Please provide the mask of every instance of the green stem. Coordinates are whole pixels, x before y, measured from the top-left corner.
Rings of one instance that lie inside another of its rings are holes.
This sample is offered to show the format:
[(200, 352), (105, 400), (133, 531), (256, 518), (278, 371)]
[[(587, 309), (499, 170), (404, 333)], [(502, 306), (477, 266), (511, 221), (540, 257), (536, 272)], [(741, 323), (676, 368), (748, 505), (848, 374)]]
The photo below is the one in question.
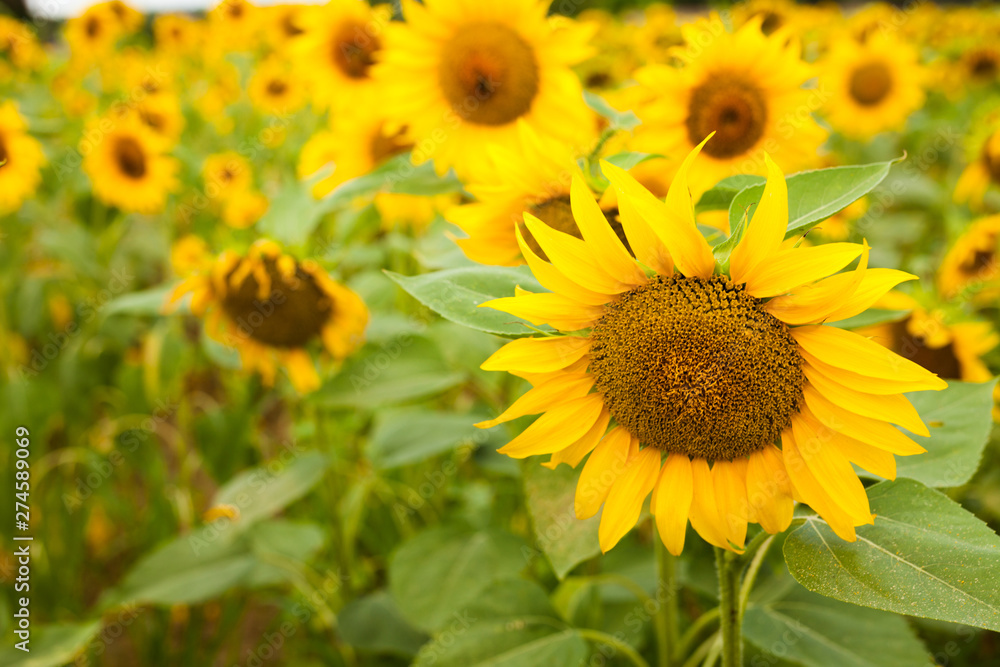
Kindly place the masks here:
[(697, 667), (706, 657), (711, 649), (716, 646), (719, 640), (719, 633), (716, 632), (706, 639), (691, 655), (682, 667)]
[(742, 642), (738, 595), (741, 561), (716, 546), (716, 562), (719, 580), (720, 618), (720, 629), (722, 644), (722, 667), (742, 667)]
[(741, 626), (748, 601), (752, 589), (767, 552), (774, 539), (774, 535), (769, 535), (762, 542), (753, 557), (744, 576), (742, 585), (740, 589), (738, 607), (739, 621)]
[(658, 667), (673, 667), (679, 646), (679, 619), (678, 598), (679, 588), (676, 581), (676, 558), (667, 551), (662, 540), (659, 535), (654, 537), (658, 579), (656, 595), (657, 600), (661, 605), (654, 619), (658, 652)]
[(628, 644), (610, 635), (596, 630), (580, 628), (575, 631), (585, 639), (595, 642), (604, 644), (623, 654), (630, 662), (638, 667), (650, 667), (649, 665), (635, 649)]
[(700, 615), (681, 637), (679, 647), (675, 655), (684, 656), (688, 654), (702, 632), (714, 622), (717, 622), (720, 616), (720, 610), (718, 606)]

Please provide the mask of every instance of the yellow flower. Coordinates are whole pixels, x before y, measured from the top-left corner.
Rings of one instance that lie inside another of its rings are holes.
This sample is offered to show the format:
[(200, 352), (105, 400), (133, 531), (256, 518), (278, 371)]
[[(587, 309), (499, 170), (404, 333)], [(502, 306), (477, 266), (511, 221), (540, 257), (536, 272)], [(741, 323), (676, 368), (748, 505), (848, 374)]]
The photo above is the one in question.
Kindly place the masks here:
[(373, 202), (382, 222), (382, 229), (387, 230), (403, 228), (417, 232), (424, 231), (437, 216), (455, 203), (456, 195), (447, 194), (432, 196), (426, 196), (391, 193), (379, 193), (374, 198)]
[(308, 10), (306, 6), (298, 4), (283, 4), (264, 8), (267, 13), (264, 22), (270, 41), (277, 47), (284, 49), (295, 42), (305, 34)]
[(133, 114), (116, 120), (107, 117), (96, 119), (89, 123), (80, 144), (80, 151), (84, 155), (83, 168), (91, 179), (95, 195), (105, 203), (116, 206), (126, 212), (155, 213), (163, 210), (168, 194), (178, 186), (175, 177), (178, 167), (176, 159), (166, 154), (163, 140)]
[(206, 332), (215, 339), (238, 350), (245, 370), (260, 373), (265, 384), (273, 385), (277, 366), (285, 367), (296, 390), (302, 393), (313, 391), (320, 386), (320, 378), (307, 348), (317, 339), (334, 360), (342, 360), (361, 345), (369, 313), (358, 295), (333, 280), (312, 260), (299, 261), (283, 253), (276, 243), (259, 240), (244, 257), (228, 251), (219, 256), (208, 270), (188, 278), (175, 288), (169, 300), (171, 305), (191, 293), (191, 312), (205, 320)]
[(953, 195), (953, 200), (957, 203), (967, 203), (976, 210), (982, 209), (984, 197), (991, 186), (1000, 186), (1000, 108), (993, 107), (973, 120), (973, 131), (968, 138), (966, 149), (966, 157), (969, 163), (958, 179)]
[(113, 20), (122, 34), (130, 34), (135, 32), (143, 26), (145, 19), (142, 13), (136, 10), (120, 0), (108, 0), (94, 6), (104, 9)]
[(174, 273), (181, 277), (188, 277), (209, 267), (212, 259), (209, 254), (207, 243), (200, 236), (189, 234), (177, 240), (171, 248), (170, 262)]
[(268, 210), (269, 202), (267, 198), (259, 192), (251, 191), (241, 191), (225, 201), (223, 205), (222, 219), (225, 224), (235, 229), (245, 229), (256, 223)]
[(846, 39), (835, 40), (829, 53), (823, 61), (819, 88), (830, 96), (825, 106), (825, 116), (833, 127), (843, 134), (860, 139), (869, 138), (883, 131), (902, 130), (910, 114), (922, 106), (924, 99), (923, 85), (924, 75), (918, 61), (917, 51), (906, 43), (879, 35), (873, 35), (862, 44)]
[[(553, 230), (527, 213), (526, 224), (552, 262), (543, 262), (520, 237), (521, 252), (548, 293), (525, 293), (482, 304), (557, 330), (557, 334), (514, 340), (484, 362), (483, 369), (508, 371), (526, 378), (534, 387), (495, 419), (478, 425), (486, 428), (528, 414), (545, 413), (499, 451), (515, 458), (550, 454), (548, 466), (577, 465), (589, 454), (577, 486), (576, 513), (579, 518), (594, 516), (604, 505), (598, 534), (602, 550), (609, 550), (636, 524), (647, 496), (662, 539), (671, 554), (682, 552), (688, 520), (705, 540), (718, 547), (742, 551), (749, 521), (774, 534), (790, 526), (794, 499), (808, 504), (845, 540), (856, 540), (855, 527), (875, 521), (863, 486), (850, 462), (888, 479), (896, 477), (894, 456), (925, 451), (892, 424), (926, 437), (929, 431), (902, 392), (944, 388), (944, 380), (855, 333), (827, 325), (862, 312), (894, 285), (915, 277), (899, 271), (868, 268), (868, 245), (839, 243), (802, 249), (782, 242), (789, 218), (785, 177), (767, 156), (767, 187), (742, 239), (721, 267), (696, 227), (687, 176), (700, 145), (683, 162), (664, 201), (653, 196), (624, 171), (605, 162), (602, 167), (618, 193), (623, 228), (635, 256), (625, 248), (581, 179), (573, 180), (570, 205), (583, 239)], [(835, 273), (859, 258), (857, 269)]]
[(0, 102), (0, 216), (17, 210), (25, 200), (33, 195), (41, 181), (40, 169), (46, 162), (40, 143), (28, 134), (27, 125), (12, 101)]
[(223, 0), (207, 14), (208, 24), (206, 29), (211, 37), (206, 44), (215, 52), (223, 52), (227, 50), (239, 50), (251, 48), (256, 42), (257, 36), (261, 28), (264, 15), (263, 9), (255, 6), (247, 0)]
[(972, 300), (978, 303), (991, 300), (1000, 294), (1000, 270), (998, 270), (998, 246), (1000, 246), (1000, 214), (976, 220), (957, 240), (948, 251), (939, 267), (937, 279), (938, 288), (942, 296), (949, 299), (959, 297)]
[(726, 32), (718, 16), (683, 27), (687, 47), (678, 47), (672, 52), (685, 63), (682, 68), (650, 64), (635, 75), (647, 97), (634, 111), (643, 122), (635, 131), (637, 150), (662, 154), (677, 161), (712, 132), (718, 133), (705, 149), (705, 157), (690, 177), (696, 196), (723, 178), (738, 173), (765, 174), (765, 149), (786, 172), (815, 165), (819, 146), (827, 136), (809, 114), (820, 105), (819, 91), (804, 90), (801, 86), (814, 75), (813, 69), (800, 59), (797, 45), (782, 29), (767, 37), (761, 32), (759, 15), (732, 34)]
[(233, 151), (229, 151), (222, 153), (212, 154), (206, 157), (202, 170), (202, 174), (206, 195), (211, 199), (220, 199), (224, 200), (251, 189), (253, 182), (253, 175), (251, 166), (248, 160), (240, 154)]
[(117, 41), (123, 34), (121, 22), (110, 10), (106, 3), (90, 7), (78, 16), (67, 20), (63, 30), (64, 37), (70, 48), (73, 59), (85, 63), (98, 62), (112, 51)]
[(248, 93), (251, 101), (257, 109), (266, 114), (284, 116), (294, 113), (303, 107), (306, 101), (306, 92), (303, 82), (288, 63), (278, 57), (271, 57), (259, 64), (248, 85)]
[(196, 54), (203, 42), (204, 36), (204, 31), (201, 23), (187, 16), (175, 14), (162, 14), (154, 17), (153, 22), (154, 41), (156, 50), (162, 54), (174, 56), (183, 55), (190, 56)]
[(487, 166), (486, 146), (516, 141), (518, 120), (526, 122), (539, 134), (587, 147), (593, 139), (592, 114), (583, 102), (580, 83), (569, 67), (590, 55), (588, 42), (592, 28), (563, 18), (547, 19), (548, 2), (537, 0), (513, 0), (503, 3), (485, 3), (474, 0), (429, 0), (422, 5), (409, 0), (402, 4), (407, 23), (394, 23), (386, 27), (386, 47), (381, 55), (376, 75), (385, 85), (380, 95), (389, 118), (406, 127), (414, 147), (413, 159), (416, 164), (432, 159), (439, 174), (453, 167), (462, 179)]
[(374, 98), (376, 86), (372, 76), (372, 67), (382, 48), (385, 27), (391, 20), (391, 9), (385, 5), (375, 8), (359, 0), (332, 0), (324, 6), (304, 8), (300, 24), (306, 32), (294, 41), (293, 52), (304, 75), (309, 77), (315, 103), (320, 107), (329, 108), (336, 112), (352, 109), (367, 109), (383, 103)]
[(4, 60), (8, 61), (14, 70), (9, 75), (24, 73), (39, 69), (45, 61), (46, 56), (38, 42), (35, 32), (27, 25), (7, 16), (0, 16), (0, 73), (4, 72)]

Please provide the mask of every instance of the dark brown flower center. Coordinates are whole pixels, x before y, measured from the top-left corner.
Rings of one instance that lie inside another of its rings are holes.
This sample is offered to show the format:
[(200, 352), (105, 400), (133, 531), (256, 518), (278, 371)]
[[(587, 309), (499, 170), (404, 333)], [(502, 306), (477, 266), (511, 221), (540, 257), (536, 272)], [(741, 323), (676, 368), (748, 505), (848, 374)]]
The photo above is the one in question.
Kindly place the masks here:
[(991, 50), (985, 49), (979, 49), (968, 53), (967, 57), (968, 68), (970, 75), (975, 79), (979, 81), (990, 81), (996, 78), (1000, 64), (997, 53)]
[(10, 158), (9, 154), (6, 148), (3, 135), (0, 133), (0, 169), (2, 169), (9, 164)]
[(951, 342), (941, 347), (933, 348), (928, 346), (924, 337), (919, 334), (915, 335), (910, 332), (908, 327), (911, 317), (891, 325), (892, 337), (891, 349), (897, 353), (945, 379), (961, 379), (961, 364), (955, 353), (954, 347)]
[(287, 13), (282, 22), (282, 28), (286, 36), (290, 38), (296, 37), (306, 32), (296, 24), (295, 16), (291, 13)]
[(268, 94), (274, 97), (281, 97), (288, 90), (288, 86), (286, 82), (277, 79), (273, 79), (268, 84), (266, 89)]
[(982, 153), (982, 157), (984, 164), (990, 175), (992, 181), (997, 184), (1000, 184), (1000, 154), (991, 153), (987, 146)]
[(163, 115), (147, 110), (140, 111), (140, 117), (145, 124), (152, 129), (159, 132), (165, 128), (167, 123), (165, 118)]
[(372, 139), (370, 146), (371, 157), (374, 164), (378, 165), (390, 158), (405, 152), (411, 149), (413, 145), (404, 139), (406, 127), (402, 127), (393, 134), (386, 134), (380, 126), (379, 130)]
[(101, 23), (96, 17), (92, 16), (87, 18), (84, 26), (86, 35), (91, 38), (95, 38), (101, 33)]
[(686, 123), (689, 139), (695, 146), (712, 132), (717, 134), (705, 146), (703, 151), (714, 158), (727, 159), (746, 153), (760, 140), (764, 133), (767, 121), (767, 104), (762, 92), (752, 84), (730, 75), (719, 75), (708, 80), (692, 91)]
[(761, 302), (722, 276), (704, 279), (678, 276), (663, 277), (625, 294), (610, 306), (591, 332), (590, 369), (614, 419), (643, 443), (668, 451), (711, 460), (730, 460), (748, 455), (777, 440), (801, 405), (803, 381), (802, 359), (787, 327), (761, 308)]
[(378, 39), (368, 34), (363, 24), (352, 22), (346, 22), (340, 29), (333, 40), (332, 57), (335, 64), (347, 77), (354, 79), (361, 79), (368, 78), (370, 68), (375, 62), (374, 55), (380, 48), (381, 44)]
[(891, 91), (893, 84), (892, 74), (888, 67), (882, 62), (872, 62), (860, 66), (853, 71), (849, 83), (849, 91), (852, 98), (859, 104), (863, 106), (874, 106), (880, 103)]
[(147, 159), (144, 149), (134, 137), (119, 137), (116, 142), (114, 155), (121, 172), (130, 178), (138, 180), (144, 177), (147, 172)]
[(762, 34), (769, 35), (781, 28), (784, 23), (784, 18), (778, 13), (771, 11), (765, 11), (763, 14), (763, 19), (761, 25)]
[(270, 295), (263, 299), (259, 298), (259, 284), (253, 274), (248, 275), (237, 288), (229, 286), (230, 273), (226, 278), (227, 290), (221, 300), (223, 309), (235, 325), (240, 335), (248, 337), (269, 346), (279, 348), (301, 348), (320, 335), (323, 327), (333, 313), (334, 305), (329, 295), (322, 291), (310, 274), (298, 267), (292, 277), (287, 279), (280, 274), (273, 259), (265, 259), (262, 264), (270, 279), (271, 289)]
[(507, 124), (528, 113), (539, 88), (539, 69), (533, 49), (518, 33), (504, 25), (482, 22), (464, 26), (445, 45), (442, 51), (438, 77), (444, 95), (456, 113), (470, 123), (493, 126)]

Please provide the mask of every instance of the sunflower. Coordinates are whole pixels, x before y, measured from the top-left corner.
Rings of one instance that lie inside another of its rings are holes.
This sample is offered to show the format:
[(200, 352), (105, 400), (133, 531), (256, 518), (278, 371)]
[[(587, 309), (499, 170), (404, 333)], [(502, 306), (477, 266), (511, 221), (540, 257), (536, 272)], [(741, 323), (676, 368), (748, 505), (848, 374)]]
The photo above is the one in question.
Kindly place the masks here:
[(294, 41), (293, 52), (299, 60), (302, 70), (310, 79), (314, 100), (317, 106), (337, 111), (366, 108), (376, 103), (373, 98), (376, 87), (371, 71), (377, 55), (383, 47), (383, 33), (391, 18), (391, 9), (385, 5), (373, 8), (360, 0), (331, 0), (327, 5), (304, 8), (299, 24), (306, 32)]
[(998, 266), (998, 250), (1000, 250), (1000, 215), (993, 215), (976, 221), (960, 236), (948, 251), (939, 266), (937, 280), (939, 291), (943, 297), (951, 299), (957, 297), (970, 298), (978, 303), (991, 300), (1000, 294), (1000, 266)]
[(219, 4), (207, 13), (208, 24), (206, 29), (213, 39), (209, 40), (208, 44), (215, 49), (223, 51), (232, 50), (242, 50), (250, 47), (255, 44), (264, 14), (264, 10), (252, 4), (247, 0), (223, 0)]
[(846, 39), (835, 40), (821, 67), (820, 86), (830, 94), (825, 109), (825, 116), (832, 126), (844, 135), (860, 139), (869, 138), (883, 131), (902, 129), (911, 113), (921, 107), (924, 99), (923, 84), (925, 77), (920, 65), (917, 51), (911, 45), (880, 35), (873, 35), (862, 44)]
[(228, 226), (237, 229), (245, 229), (256, 223), (267, 211), (269, 207), (269, 201), (263, 194), (250, 190), (246, 190), (237, 193), (224, 202), (222, 210), (222, 220)]
[(155, 213), (164, 209), (168, 193), (176, 188), (177, 160), (165, 153), (163, 140), (135, 116), (127, 116), (116, 121), (98, 119), (89, 123), (80, 145), (80, 151), (84, 155), (83, 168), (91, 179), (95, 195), (105, 203), (116, 206), (126, 212)]
[(681, 68), (664, 65), (649, 65), (635, 74), (647, 98), (634, 109), (643, 122), (635, 132), (637, 150), (662, 154), (677, 161), (713, 131), (717, 136), (705, 149), (706, 158), (690, 176), (696, 196), (722, 179), (737, 173), (766, 173), (763, 151), (767, 150), (784, 170), (794, 170), (816, 165), (818, 147), (827, 137), (808, 112), (820, 106), (818, 93), (801, 87), (813, 74), (813, 69), (799, 58), (797, 45), (783, 29), (765, 37), (760, 28), (762, 17), (754, 17), (734, 33), (727, 33), (717, 15), (683, 27), (687, 46), (671, 51), (686, 64)]
[(278, 245), (270, 241), (257, 241), (244, 256), (226, 251), (213, 261), (208, 269), (194, 274), (179, 284), (170, 295), (168, 308), (172, 308), (184, 295), (191, 294), (191, 309), (194, 314), (205, 319), (207, 333), (215, 339), (238, 350), (246, 370), (259, 372), (267, 386), (273, 384), (277, 366), (284, 366), (296, 390), (303, 393), (318, 389), (320, 379), (307, 348), (317, 339), (334, 359), (341, 360), (360, 346), (368, 319), (368, 310), (358, 295), (333, 280), (312, 260), (299, 261), (283, 253)]
[(981, 125), (982, 129), (971, 135), (967, 152), (970, 162), (960, 176), (955, 186), (953, 198), (956, 203), (966, 203), (977, 209), (982, 208), (984, 197), (991, 186), (1000, 186), (1000, 125), (999, 118), (995, 116), (992, 123)]
[(286, 116), (299, 110), (306, 104), (306, 93), (304, 85), (291, 66), (281, 58), (271, 57), (259, 64), (248, 85), (248, 93), (251, 101), (256, 108), (265, 114), (280, 116)]
[[(894, 454), (907, 455), (925, 451), (892, 423), (926, 437), (928, 430), (902, 392), (944, 388), (944, 382), (923, 368), (854, 333), (828, 325), (861, 312), (892, 287), (915, 276), (893, 270), (868, 268), (868, 245), (839, 243), (802, 249), (783, 242), (789, 213), (785, 177), (767, 155), (768, 181), (758, 206), (733, 254), (720, 266), (695, 224), (687, 176), (700, 145), (683, 162), (663, 203), (620, 169), (604, 162), (603, 169), (618, 193), (624, 231), (637, 256), (628, 253), (580, 178), (572, 181), (571, 208), (583, 239), (555, 231), (526, 213), (526, 224), (552, 262), (543, 262), (519, 236), (521, 249), (538, 280), (554, 292), (518, 294), (482, 304), (558, 330), (557, 334), (513, 340), (484, 362), (483, 369), (511, 371), (535, 386), (495, 420), (478, 424), (485, 428), (527, 414), (545, 413), (499, 451), (515, 458), (551, 453), (547, 466), (577, 465), (589, 454), (576, 490), (576, 516), (591, 517), (604, 505), (598, 535), (602, 551), (612, 548), (635, 524), (648, 494), (661, 537), (671, 554), (682, 552), (688, 519), (703, 539), (719, 547), (742, 551), (749, 521), (774, 534), (789, 527), (795, 500), (809, 504), (842, 539), (855, 540), (855, 526), (874, 523), (864, 488), (850, 462), (886, 478), (895, 477)], [(860, 257), (856, 270), (832, 274)]]
[(16, 20), (6, 16), (0, 16), (0, 75), (11, 77), (17, 74), (24, 73), (39, 69), (45, 61), (45, 53), (39, 44), (35, 32), (28, 26)]
[(40, 143), (28, 134), (26, 124), (13, 101), (0, 102), (0, 216), (17, 210), (25, 200), (33, 195), (41, 181), (40, 169), (46, 162)]
[(121, 23), (104, 3), (90, 7), (78, 16), (67, 20), (64, 27), (64, 37), (70, 48), (73, 60), (91, 63), (98, 61), (112, 51), (116, 42), (122, 35)]
[(306, 31), (307, 8), (298, 4), (282, 4), (266, 8), (266, 16), (264, 20), (265, 28), (272, 44), (279, 48), (284, 49), (302, 37)]
[(251, 189), (253, 182), (252, 168), (248, 160), (242, 155), (234, 151), (221, 152), (207, 156), (202, 168), (202, 174), (206, 193), (210, 198), (227, 199), (241, 192)]
[(120, 0), (109, 0), (95, 6), (105, 9), (107, 13), (113, 19), (119, 31), (123, 34), (130, 34), (135, 32), (142, 28), (145, 21), (145, 18), (143, 14)]
[(1000, 48), (990, 41), (979, 45), (973, 46), (963, 51), (959, 61), (959, 68), (967, 85), (980, 86), (994, 84), (1000, 81)]
[(162, 14), (153, 18), (153, 28), (155, 47), (157, 51), (165, 55), (178, 56), (182, 55), (189, 56), (196, 54), (204, 38), (203, 27), (200, 22), (187, 16), (176, 14)]
[(484, 146), (516, 141), (518, 119), (528, 123), (539, 135), (555, 137), (569, 143), (589, 145), (593, 137), (593, 116), (583, 101), (580, 83), (569, 66), (585, 59), (591, 52), (588, 42), (592, 28), (561, 17), (547, 18), (547, 0), (513, 0), (503, 3), (484, 3), (473, 0), (429, 0), (422, 5), (410, 0), (402, 3), (407, 22), (386, 26), (386, 45), (375, 75), (386, 84), (382, 96), (387, 113), (401, 125), (406, 124), (416, 149), (412, 154), (415, 165), (432, 158), (439, 174), (451, 167), (463, 178), (488, 165)]

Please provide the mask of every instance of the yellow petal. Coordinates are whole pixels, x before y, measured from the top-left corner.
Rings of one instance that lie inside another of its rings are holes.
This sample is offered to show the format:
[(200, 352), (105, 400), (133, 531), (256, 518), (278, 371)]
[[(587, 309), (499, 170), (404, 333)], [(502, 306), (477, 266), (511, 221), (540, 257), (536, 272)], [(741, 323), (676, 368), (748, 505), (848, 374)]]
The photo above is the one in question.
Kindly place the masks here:
[(522, 254), (533, 274), (542, 285), (553, 292), (557, 293), (586, 305), (601, 305), (609, 301), (608, 295), (597, 293), (582, 287), (567, 277), (553, 265), (539, 258), (523, 239), (523, 235), (519, 226), (515, 226), (515, 235)]
[(628, 531), (635, 526), (641, 512), (644, 501), (652, 490), (660, 470), (661, 454), (657, 448), (647, 447), (630, 460), (624, 472), (614, 483), (605, 502), (599, 528), (599, 540), (602, 552), (606, 552), (615, 546)]
[(610, 295), (628, 290), (630, 286), (615, 279), (603, 269), (593, 251), (586, 242), (573, 236), (556, 230), (529, 213), (525, 213), (524, 218), (526, 225), (534, 238), (554, 266), (570, 279), (589, 290)]
[(829, 428), (836, 430), (849, 437), (898, 455), (913, 455), (927, 452), (924, 448), (909, 438), (901, 431), (887, 422), (875, 418), (865, 417), (835, 405), (814, 388), (807, 385), (803, 391), (805, 403), (819, 421)]
[(572, 213), (583, 236), (602, 268), (623, 284), (635, 287), (648, 282), (646, 277), (615, 233), (590, 190), (584, 183), (581, 176), (574, 174), (570, 192)]
[(825, 377), (807, 365), (802, 368), (805, 376), (815, 388), (834, 404), (859, 415), (892, 422), (918, 435), (929, 436), (929, 432), (916, 411), (903, 395), (877, 395), (860, 392), (846, 387)]
[[(881, 268), (869, 268), (865, 273), (864, 277), (851, 296), (845, 299), (838, 308), (832, 310), (826, 317), (826, 321), (834, 322), (858, 315), (874, 305), (885, 294), (903, 282), (919, 279), (915, 275), (898, 270)], [(839, 277), (834, 275), (829, 280)]]
[(740, 547), (744, 545), (746, 536), (748, 516), (746, 479), (747, 475), (747, 459), (735, 459), (731, 461), (716, 460), (711, 470), (719, 515), (722, 522), (726, 537), (729, 542)]
[(630, 200), (619, 200), (619, 217), (628, 240), (637, 260), (650, 268), (660, 275), (669, 276), (673, 274), (673, 261), (666, 247), (658, 236), (639, 214)]
[(831, 243), (818, 246), (790, 249), (779, 252), (765, 263), (758, 265), (757, 269), (747, 276), (746, 285), (747, 293), (758, 298), (784, 294), (799, 286), (816, 281), (838, 271), (858, 257), (862, 251), (862, 245), (850, 243)]
[(675, 556), (679, 556), (683, 550), (689, 513), (693, 497), (693, 477), (690, 459), (685, 454), (671, 453), (667, 458), (662, 468), (655, 490), (652, 508), (660, 537), (669, 552)]
[(522, 371), (536, 373), (543, 373), (560, 370), (578, 361), (589, 352), (590, 342), (588, 338), (569, 336), (554, 336), (543, 338), (522, 338), (514, 340), (500, 348), (481, 365), (482, 370), (493, 371)]
[(551, 454), (571, 444), (583, 436), (596, 422), (604, 406), (603, 396), (596, 394), (589, 394), (581, 398), (574, 399), (545, 413), (519, 435), (497, 451), (513, 458), (525, 458), (532, 455)]
[(935, 376), (923, 381), (910, 382), (866, 376), (863, 372), (856, 372), (832, 366), (819, 360), (808, 352), (801, 348), (800, 354), (805, 361), (813, 368), (828, 378), (849, 388), (868, 393), (883, 395), (934, 389), (939, 389), (941, 380)]
[(725, 526), (721, 520), (718, 509), (713, 478), (707, 462), (703, 459), (696, 458), (691, 460), (693, 487), (693, 498), (690, 510), (690, 520), (692, 526), (704, 540), (718, 547), (733, 550), (726, 539)]
[(838, 536), (847, 541), (852, 542), (856, 541), (855, 524), (847, 513), (835, 502), (818, 482), (799, 452), (794, 436), (787, 429), (782, 436), (782, 450), (784, 463), (796, 496), (806, 503), (824, 519)]
[(610, 421), (610, 414), (605, 407), (594, 426), (582, 437), (571, 445), (552, 454), (549, 461), (542, 464), (546, 468), (554, 469), (561, 463), (566, 463), (574, 468), (590, 453), (604, 436)]
[(577, 518), (582, 520), (596, 515), (607, 496), (614, 481), (625, 471), (633, 445), (634, 438), (623, 427), (616, 427), (607, 433), (591, 454), (582, 471), (576, 489), (574, 506)]
[(554, 293), (530, 293), (522, 291), (518, 296), (495, 299), (479, 305), (508, 313), (537, 325), (546, 323), (562, 331), (575, 331), (592, 326), (604, 313), (604, 306), (584, 305), (570, 298)]
[(494, 419), (477, 423), (478, 428), (487, 429), (497, 425), (526, 415), (537, 414), (558, 406), (570, 400), (584, 396), (589, 392), (595, 381), (594, 376), (588, 373), (563, 373), (528, 391), (499, 416)]
[(869, 472), (889, 480), (896, 479), (896, 462), (894, 457), (891, 453), (842, 435), (836, 442), (838, 448), (847, 459)]
[(858, 314), (869, 308), (888, 291), (902, 282), (917, 279), (914, 275), (895, 270), (874, 268), (866, 270), (859, 284), (854, 285), (854, 272), (843, 273), (828, 277), (812, 285), (800, 287), (792, 294), (777, 297), (767, 302), (765, 309), (780, 320), (792, 325), (839, 321)]
[(872, 341), (852, 332), (834, 327), (818, 325), (793, 328), (790, 333), (801, 347), (816, 358), (832, 366), (856, 372), (860, 372), (867, 376), (906, 382), (926, 383), (930, 387), (941, 389), (946, 387), (947, 383), (917, 364)]
[(757, 267), (763, 265), (779, 250), (788, 226), (788, 203), (787, 186), (783, 173), (765, 152), (765, 160), (768, 173), (767, 182), (759, 202), (741, 241), (733, 251), (730, 258), (730, 274), (734, 282), (738, 284), (747, 282)]
[(294, 388), (299, 394), (305, 394), (317, 390), (321, 384), (321, 380), (309, 355), (304, 351), (285, 352), (283, 360)]
[(747, 470), (747, 488), (748, 504), (762, 528), (773, 535), (787, 529), (793, 518), (794, 505), (789, 478), (784, 466), (781, 450), (771, 444), (750, 455)]

